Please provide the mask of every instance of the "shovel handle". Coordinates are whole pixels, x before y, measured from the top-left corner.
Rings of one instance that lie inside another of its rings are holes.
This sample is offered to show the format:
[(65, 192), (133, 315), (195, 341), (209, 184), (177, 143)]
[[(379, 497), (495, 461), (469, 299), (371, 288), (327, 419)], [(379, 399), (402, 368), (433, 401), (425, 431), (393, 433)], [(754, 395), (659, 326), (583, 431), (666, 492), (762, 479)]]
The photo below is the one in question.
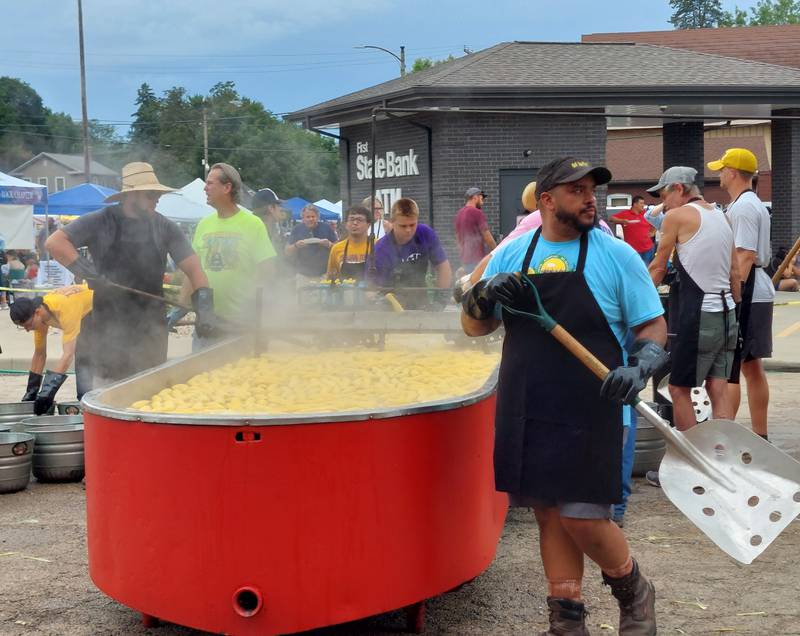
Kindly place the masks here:
[(556, 324), (550, 333), (554, 337), (579, 360), (601, 380), (605, 379), (610, 370), (593, 354), (560, 325)]
[(780, 265), (772, 277), (773, 284), (776, 284), (780, 281), (784, 271), (800, 249), (800, 237), (798, 237), (790, 251), (789, 251)]

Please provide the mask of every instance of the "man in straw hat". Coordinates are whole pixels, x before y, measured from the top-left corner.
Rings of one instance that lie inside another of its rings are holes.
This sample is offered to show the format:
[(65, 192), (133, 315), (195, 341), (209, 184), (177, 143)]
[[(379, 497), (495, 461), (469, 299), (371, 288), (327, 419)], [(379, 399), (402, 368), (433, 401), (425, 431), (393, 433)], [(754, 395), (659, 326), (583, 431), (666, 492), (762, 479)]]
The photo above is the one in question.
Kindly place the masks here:
[[(150, 163), (132, 162), (122, 168), (122, 191), (106, 198), (107, 203), (120, 203), (83, 216), (50, 236), (45, 245), (50, 254), (78, 277), (87, 280), (94, 289), (92, 332), (92, 365), (97, 386), (124, 378), (166, 361), (168, 335), (164, 303), (109, 285), (109, 282), (157, 296), (163, 296), (163, 278), (168, 254), (191, 281), (194, 291), (192, 299), (197, 316), (196, 330), (201, 331), (213, 330), (213, 296), (197, 255), (177, 225), (155, 211), (159, 196), (173, 190), (159, 182)], [(79, 255), (77, 248), (86, 246), (89, 250), (91, 261)]]

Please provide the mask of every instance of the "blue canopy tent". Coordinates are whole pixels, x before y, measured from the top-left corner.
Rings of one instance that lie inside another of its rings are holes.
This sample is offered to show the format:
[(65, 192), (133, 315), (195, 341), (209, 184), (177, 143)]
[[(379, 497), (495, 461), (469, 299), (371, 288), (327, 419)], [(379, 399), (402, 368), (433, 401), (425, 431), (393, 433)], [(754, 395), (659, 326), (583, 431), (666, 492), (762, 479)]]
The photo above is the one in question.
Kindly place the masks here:
[[(300, 197), (293, 197), (284, 201), (282, 205), (283, 208), (291, 212), (293, 220), (300, 220), (302, 209), (307, 205), (312, 203)], [(316, 204), (315, 207), (320, 211), (320, 219), (324, 221), (337, 221), (340, 217), (336, 212)]]
[[(105, 202), (106, 197), (117, 193), (117, 190), (90, 183), (84, 183), (62, 191), (49, 195), (47, 214), (51, 216), (64, 215), (76, 216), (101, 209), (109, 204)], [(40, 204), (34, 207), (34, 214), (45, 214), (45, 206)]]

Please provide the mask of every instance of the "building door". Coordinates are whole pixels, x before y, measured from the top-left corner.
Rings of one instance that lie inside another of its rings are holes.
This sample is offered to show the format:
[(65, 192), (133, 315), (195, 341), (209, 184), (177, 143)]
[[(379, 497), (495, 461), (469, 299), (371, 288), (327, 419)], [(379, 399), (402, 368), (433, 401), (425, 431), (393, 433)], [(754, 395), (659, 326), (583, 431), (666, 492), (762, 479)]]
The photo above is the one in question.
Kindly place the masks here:
[(506, 237), (516, 226), (518, 217), (525, 214), (521, 201), (521, 195), (526, 185), (535, 179), (539, 168), (532, 167), (528, 169), (503, 169), (499, 171), (500, 181), (500, 233)]

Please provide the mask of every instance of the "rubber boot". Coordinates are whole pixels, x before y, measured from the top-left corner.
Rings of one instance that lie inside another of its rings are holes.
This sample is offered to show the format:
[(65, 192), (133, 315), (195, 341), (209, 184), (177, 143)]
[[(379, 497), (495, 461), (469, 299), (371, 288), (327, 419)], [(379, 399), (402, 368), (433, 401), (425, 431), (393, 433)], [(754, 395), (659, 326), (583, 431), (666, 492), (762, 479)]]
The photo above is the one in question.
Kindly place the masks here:
[(611, 587), (612, 594), (618, 601), (620, 609), (620, 615), (619, 632), (620, 636), (653, 636), (657, 633), (655, 607), (655, 589), (652, 583), (641, 574), (638, 565), (634, 559), (632, 571), (626, 576), (619, 578), (612, 578), (603, 573), (603, 582)]
[(548, 631), (542, 632), (539, 636), (591, 636), (585, 624), (586, 613), (583, 602), (562, 598), (548, 597), (547, 602), (549, 609), (549, 617), (550, 627)]

